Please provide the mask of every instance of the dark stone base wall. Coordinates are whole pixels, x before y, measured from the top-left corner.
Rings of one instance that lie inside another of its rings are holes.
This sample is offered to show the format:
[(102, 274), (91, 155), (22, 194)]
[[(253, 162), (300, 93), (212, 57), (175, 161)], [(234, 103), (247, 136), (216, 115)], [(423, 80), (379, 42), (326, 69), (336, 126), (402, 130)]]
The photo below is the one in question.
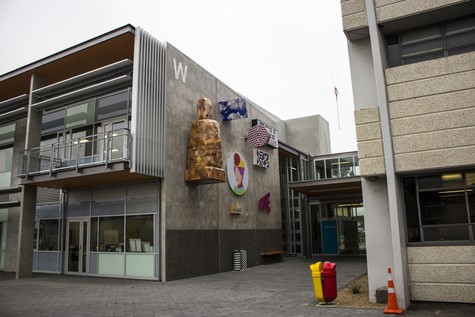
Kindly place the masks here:
[(282, 250), (282, 231), (279, 229), (271, 230), (166, 230), (166, 281), (192, 277), (229, 271), (233, 270), (233, 252), (235, 249), (240, 250), (246, 250), (248, 258), (248, 267), (256, 266), (262, 263), (260, 253), (265, 251)]

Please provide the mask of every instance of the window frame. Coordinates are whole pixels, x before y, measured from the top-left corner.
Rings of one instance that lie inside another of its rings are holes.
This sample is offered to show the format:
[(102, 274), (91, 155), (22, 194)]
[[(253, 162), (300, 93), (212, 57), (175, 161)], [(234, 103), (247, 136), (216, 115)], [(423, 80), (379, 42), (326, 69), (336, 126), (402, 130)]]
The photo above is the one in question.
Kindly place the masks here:
[[(420, 175), (407, 175), (403, 177), (403, 180), (413, 180), (415, 184), (413, 185), (415, 192), (411, 189), (407, 193), (405, 185), (403, 185), (404, 197), (404, 211), (406, 226), (406, 244), (415, 246), (426, 245), (475, 245), (475, 219), (471, 218), (470, 204), (469, 201), (469, 192), (472, 192), (475, 187), (467, 184), (466, 175), (475, 172), (474, 170), (463, 170), (461, 171), (448, 171), (436, 173)], [(423, 224), (423, 215), (420, 196), (420, 193), (426, 193), (446, 191), (452, 191), (456, 191), (463, 190), (465, 203), (465, 211), (467, 214), (467, 223), (461, 223), (429, 224)], [(460, 226), (466, 227), (468, 232), (468, 240), (433, 240), (427, 241), (425, 238), (425, 229), (462, 227)], [(436, 186), (429, 188), (419, 188), (419, 179), (428, 177), (439, 176), (441, 177), (446, 174), (455, 174), (459, 172), (462, 176), (462, 181), (461, 185), (445, 186)], [(416, 201), (417, 215), (411, 214), (408, 213), (414, 210), (408, 210), (410, 202), (408, 195), (414, 193)], [(414, 229), (417, 228), (418, 234), (418, 241), (409, 241), (409, 231)], [(409, 219), (414, 219), (417, 218), (417, 226), (408, 228)]]
[[(445, 21), (438, 23), (394, 33), (387, 34), (385, 37), (386, 53), (389, 67), (394, 67), (451, 56), (467, 52), (475, 51), (475, 41), (468, 43), (463, 43), (457, 46), (449, 47), (447, 42), (457, 37), (461, 37), (475, 32), (475, 24), (464, 27), (463, 23), (460, 23), (461, 29), (457, 29), (448, 31), (448, 27), (458, 22), (468, 21), (475, 19), (475, 15), (469, 15), (458, 19)], [(403, 52), (404, 48), (415, 47), (419, 45), (425, 45), (438, 40), (442, 40), (442, 49), (421, 51), (412, 53), (408, 56), (404, 57)], [(403, 36), (411, 35), (417, 32), (422, 32), (438, 27), (439, 31), (437, 35), (428, 36), (424, 38), (410, 40), (406, 43), (403, 43)]]

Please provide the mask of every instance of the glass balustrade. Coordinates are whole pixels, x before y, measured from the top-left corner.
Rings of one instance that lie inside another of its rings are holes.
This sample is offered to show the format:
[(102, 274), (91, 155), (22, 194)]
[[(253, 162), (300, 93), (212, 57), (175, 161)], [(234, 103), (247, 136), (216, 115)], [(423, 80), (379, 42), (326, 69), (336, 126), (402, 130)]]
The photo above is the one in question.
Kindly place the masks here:
[(23, 160), (21, 167), (21, 176), (25, 176), (37, 174), (44, 174), (56, 172), (63, 170), (77, 169), (95, 165), (104, 165), (116, 162), (125, 161), (130, 161), (129, 152), (131, 137), (129, 129), (123, 128), (93, 135), (84, 136), (29, 149), (24, 151)]

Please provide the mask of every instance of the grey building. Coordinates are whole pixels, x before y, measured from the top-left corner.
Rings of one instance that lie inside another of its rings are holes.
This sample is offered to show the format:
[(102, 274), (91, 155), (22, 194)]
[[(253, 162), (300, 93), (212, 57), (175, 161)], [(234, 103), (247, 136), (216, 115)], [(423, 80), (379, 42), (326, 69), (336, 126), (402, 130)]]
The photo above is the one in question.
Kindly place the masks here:
[[(292, 143), (298, 140), (295, 122), (289, 123), (291, 132), (287, 138), (286, 123), (231, 89), (169, 43), (160, 42), (142, 29), (127, 25), (0, 76), (0, 270), (15, 271), (18, 278), (29, 276), (34, 272), (170, 280), (233, 270), (233, 250), (246, 250), (248, 266), (259, 265), (263, 260), (261, 253), (283, 249), (282, 223), (288, 210), (281, 210), (281, 185), (287, 187), (287, 182), (281, 182), (280, 168), (294, 156)], [(234, 152), (247, 162), (247, 192), (234, 194), (229, 176), (225, 183), (185, 182), (189, 134), (192, 122), (197, 119), (196, 102), (201, 97), (209, 98), (214, 105), (213, 118), (219, 122), (224, 170), (228, 168)], [(313, 120), (318, 126), (309, 128), (312, 143), (303, 149), (314, 154), (325, 154), (330, 152), (328, 122), (317, 116), (301, 120)], [(263, 160), (256, 162), (256, 149), (249, 145), (248, 135), (255, 119), (266, 125), (276, 144), (261, 146)], [(221, 122), (219, 102), (239, 99), (247, 101), (247, 118)]]
[(475, 295), (475, 138), (475, 2), (458, 0), (431, 1), (341, 0), (343, 28), (347, 37), (354, 96), (356, 129), (364, 205), (370, 296), (374, 302), (376, 290), (387, 286), (387, 267), (392, 269), (399, 306), (406, 308), (411, 300), (475, 303)]

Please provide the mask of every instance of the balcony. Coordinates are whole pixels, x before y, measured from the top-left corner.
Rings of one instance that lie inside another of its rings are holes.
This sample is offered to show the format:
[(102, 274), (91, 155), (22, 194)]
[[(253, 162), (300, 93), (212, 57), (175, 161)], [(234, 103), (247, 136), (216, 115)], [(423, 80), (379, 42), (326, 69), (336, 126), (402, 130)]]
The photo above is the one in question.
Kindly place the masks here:
[(29, 149), (24, 152), (19, 177), (24, 178), (21, 183), (54, 188), (69, 188), (114, 183), (144, 178), (129, 173), (131, 150), (131, 134), (129, 129), (119, 129), (111, 131), (76, 138)]

